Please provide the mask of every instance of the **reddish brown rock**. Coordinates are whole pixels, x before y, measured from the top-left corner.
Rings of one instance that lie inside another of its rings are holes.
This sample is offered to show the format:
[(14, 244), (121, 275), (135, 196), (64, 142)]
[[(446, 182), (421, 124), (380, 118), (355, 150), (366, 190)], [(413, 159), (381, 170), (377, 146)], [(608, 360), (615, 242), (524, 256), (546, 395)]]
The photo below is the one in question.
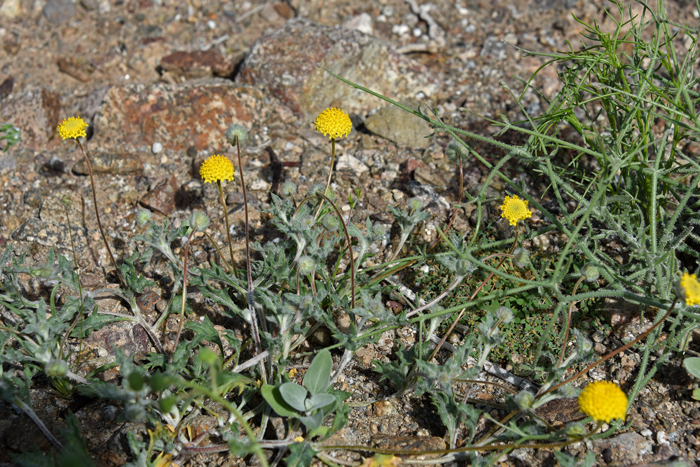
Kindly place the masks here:
[(254, 45), (242, 65), (236, 81), (267, 87), (270, 93), (298, 115), (313, 118), (327, 106), (337, 106), (348, 112), (364, 114), (379, 103), (375, 97), (358, 91), (336, 79), (316, 65), (319, 64), (346, 78), (382, 94), (401, 99), (413, 97), (420, 91), (429, 96), (439, 90), (439, 82), (423, 66), (399, 53), (388, 44), (372, 36), (343, 28), (333, 28), (317, 24), (305, 18), (297, 18), (287, 22), (284, 27), (259, 39)]
[(163, 180), (143, 197), (140, 201), (140, 204), (148, 209), (157, 211), (167, 216), (172, 213), (175, 207), (175, 201), (177, 190), (177, 186), (175, 176), (172, 175), (168, 178)]
[[(265, 105), (262, 93), (253, 87), (235, 84), (225, 80), (212, 78), (201, 80), (194, 80), (175, 85), (159, 83), (151, 86), (135, 85), (111, 87), (106, 94), (94, 119), (95, 136), (91, 143), (107, 152), (111, 151), (120, 154), (142, 150), (156, 142), (162, 143), (164, 150), (185, 151), (192, 145), (197, 151), (206, 149), (211, 153), (220, 152), (228, 147), (223, 134), (231, 122), (239, 123), (250, 129), (270, 119), (270, 106)], [(150, 157), (150, 153), (143, 153), (142, 157)]]
[(68, 74), (68, 75), (85, 83), (89, 81), (90, 75), (94, 72), (95, 68), (93, 65), (83, 59), (81, 59), (71, 56), (67, 57), (62, 57), (57, 60), (57, 64), (61, 72)]
[(24, 146), (33, 149), (37, 149), (45, 145), (54, 133), (59, 122), (60, 100), (57, 94), (42, 88), (31, 87), (23, 92), (16, 94), (4, 101), (0, 114), (0, 121), (10, 123), (17, 127), (21, 130), (21, 141), (17, 146)]
[(237, 60), (226, 58), (216, 50), (208, 50), (206, 51), (196, 51), (192, 52), (180, 51), (175, 52), (163, 57), (160, 63), (160, 68), (174, 76), (180, 76), (187, 79), (202, 78), (214, 76), (226, 77), (232, 75), (235, 65), (244, 57), (240, 56)]

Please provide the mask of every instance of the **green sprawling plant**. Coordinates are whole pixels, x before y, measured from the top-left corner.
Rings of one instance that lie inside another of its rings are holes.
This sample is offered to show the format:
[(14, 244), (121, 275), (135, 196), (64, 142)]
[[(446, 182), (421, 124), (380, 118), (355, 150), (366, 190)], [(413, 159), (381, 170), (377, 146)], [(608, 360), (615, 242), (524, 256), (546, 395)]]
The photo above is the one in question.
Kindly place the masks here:
[[(700, 165), (684, 151), (684, 144), (700, 136), (697, 114), (697, 29), (668, 23), (662, 4), (654, 12), (643, 2), (643, 15), (629, 18), (621, 5), (610, 17), (618, 27), (610, 33), (587, 23), (582, 48), (545, 56), (545, 66), (559, 65), (563, 86), (542, 115), (521, 121), (497, 120), (503, 131), (493, 139), (444, 124), (435, 111), (408, 108), (332, 73), (337, 78), (420, 117), (454, 140), (448, 151), (459, 167), (471, 157), (490, 170), (484, 185), (476, 194), (459, 193), (458, 208), (465, 201), (477, 206), (477, 226), (468, 235), (452, 230), (454, 214), (434, 243), (419, 247), (415, 256), (400, 255), (413, 230), (428, 218), (420, 199), (410, 199), (406, 209), (390, 208), (401, 236), (386, 261), (377, 261), (377, 246), (387, 238), (387, 226), (368, 220), (359, 226), (349, 221), (362, 193), (349, 197), (350, 213), (341, 212), (329, 182), (313, 187), (302, 199), (292, 199), (297, 188), (287, 181), (268, 211), (282, 241), (261, 243), (248, 241), (246, 210), (246, 264), (235, 264), (226, 216), (229, 259), (207, 233), (210, 217), (198, 211), (178, 227), (155, 222), (147, 211), (138, 212), (137, 221), (148, 230), (137, 237), (141, 248), (115, 265), (121, 287), (84, 290), (74, 262), (50, 253), (45, 264), (29, 267), (8, 248), (0, 257), (0, 396), (31, 416), (61, 454), (50, 458), (40, 453), (24, 453), (14, 460), (23, 466), (40, 459), (50, 465), (70, 465), (68, 460), (89, 458), (73, 420), (64, 445), (49, 432), (31, 408), (30, 390), (40, 372), (67, 398), (78, 393), (122, 402), (121, 420), (145, 424), (149, 436), (128, 433), (133, 466), (181, 465), (190, 455), (225, 452), (265, 465), (309, 465), (316, 458), (329, 465), (339, 464), (332, 451), (374, 452), (373, 465), (398, 465), (401, 455), (432, 454), (431, 464), (468, 460), (474, 465), (493, 465), (503, 454), (519, 448), (552, 449), (562, 466), (593, 465), (596, 459), (590, 452), (581, 465), (558, 448), (590, 438), (610, 435), (623, 426), (627, 406), (675, 351), (683, 350), (690, 332), (699, 324), (700, 284), (695, 277), (700, 239), (697, 233)], [(409, 326), (417, 331), (415, 346), (397, 349), (394, 361), (375, 363), (379, 377), (393, 383), (395, 397), (428, 395), (446, 428), (446, 449), (421, 451), (327, 444), (328, 438), (343, 427), (355, 402), (333, 387), (357, 351), (388, 330)], [(145, 329), (157, 350), (136, 362), (118, 352), (115, 362), (122, 378), (106, 383), (83, 371), (75, 351), (82, 337), (113, 320), (129, 320)], [(635, 339), (599, 359), (585, 333), (573, 326), (572, 310), (576, 302), (609, 299), (633, 303), (655, 324)], [(590, 418), (555, 429), (535, 411), (552, 399), (577, 396), (576, 378), (628, 348), (642, 354), (636, 378), (624, 391), (610, 382), (593, 383), (581, 395), (581, 408)], [(488, 358), (509, 346), (503, 330), (514, 318), (513, 307), (535, 302), (545, 304), (550, 314), (531, 363), (516, 370), (538, 379), (530, 383), (495, 367)], [(173, 279), (169, 305), (153, 326), (146, 321), (136, 299), (152, 283), (142, 272), (155, 256), (168, 263)], [(398, 283), (409, 268), (417, 269), (427, 262), (436, 263), (450, 275), (443, 289), (410, 300)], [(511, 238), (493, 241), (481, 216), (489, 184), (497, 178), (508, 186), (500, 209), (513, 228)], [(210, 320), (186, 321), (194, 311), (187, 291), (193, 287), (230, 318), (246, 325), (250, 338), (242, 342), (231, 328), (219, 332)], [(503, 168), (514, 162), (546, 178), (557, 213), (512, 181)], [(336, 140), (352, 131), (349, 116), (336, 108), (321, 113), (315, 127), (330, 138), (333, 158)], [(306, 341), (320, 326), (330, 330), (335, 344), (313, 350), (301, 380), (289, 369)], [(201, 166), (205, 182), (216, 183), (225, 208), (222, 180), (233, 182), (234, 168), (229, 158), (214, 155)], [(505, 393), (507, 414), (495, 420), (474, 395), (482, 385), (494, 385)], [(221, 264), (189, 264), (189, 246), (195, 232), (205, 232)], [(523, 248), (523, 242), (553, 232), (567, 239), (559, 251), (549, 257)], [(237, 151), (241, 186), (246, 194), (240, 152), (248, 133), (241, 125), (231, 125), (225, 138)], [(447, 337), (466, 315), (476, 327), (461, 345), (444, 346)], [(31, 301), (22, 290), (22, 275), (41, 279), (51, 292)], [(493, 164), (467, 143), (472, 139), (501, 148), (506, 154)], [(189, 433), (196, 416), (203, 413), (216, 417), (217, 425), (193, 438)], [(176, 339), (161, 338), (158, 329), (172, 313), (180, 321)], [(267, 428), (274, 413), (285, 419), (283, 436), (269, 439)], [(527, 228), (532, 206), (539, 211), (547, 226), (534, 231)], [(385, 306), (387, 298), (403, 300), (409, 306), (397, 316)], [(606, 248), (610, 238), (625, 246), (621, 263)], [(513, 131), (529, 136), (522, 146), (497, 137)], [(124, 312), (102, 309), (102, 298), (119, 298)], [(483, 380), (483, 370), (507, 380), (508, 385)], [(681, 55), (673, 42), (687, 37), (691, 47)], [(180, 254), (172, 246), (176, 240), (185, 246)], [(593, 172), (580, 169), (584, 163), (596, 167)], [(441, 307), (447, 297), (456, 305)]]

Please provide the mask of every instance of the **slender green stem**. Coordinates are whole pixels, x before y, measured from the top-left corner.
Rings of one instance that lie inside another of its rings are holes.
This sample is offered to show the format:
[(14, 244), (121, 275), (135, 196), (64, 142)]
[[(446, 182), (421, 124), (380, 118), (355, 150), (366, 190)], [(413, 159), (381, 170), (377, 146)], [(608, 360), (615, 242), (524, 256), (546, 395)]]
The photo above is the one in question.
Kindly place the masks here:
[(183, 275), (182, 298), (180, 317), (177, 334), (173, 345), (169, 361), (169, 363), (172, 363), (173, 357), (176, 351), (184, 322), (184, 318), (187, 292), (188, 264), (188, 256), (190, 244), (190, 241), (196, 229), (193, 227), (187, 239), (184, 252), (184, 271)]
[(223, 255), (218, 245), (209, 234), (205, 231), (204, 233), (207, 238), (214, 246), (219, 256), (220, 257), (229, 273), (231, 273), (232, 269), (228, 262), (227, 262), (225, 257)]
[(101, 221), (96, 196), (96, 191), (92, 167), (89, 159), (82, 145), (78, 139), (75, 139), (85, 159), (89, 174), (92, 188), (92, 194), (96, 217), (99, 229), (107, 250), (113, 266), (115, 269), (117, 275), (122, 286), (126, 289), (127, 285), (119, 269), (106, 237)]
[[(72, 233), (72, 229), (68, 207), (64, 203), (64, 208), (66, 216), (72, 253), (74, 266), (77, 278), (80, 304), (80, 332), (79, 347), (76, 362), (76, 371), (79, 369), (82, 349), (83, 337), (84, 304), (80, 274), (79, 273), (79, 268), (75, 251), (74, 241)], [(69, 332), (65, 334), (59, 350), (58, 358), (61, 358), (65, 342), (65, 338), (71, 333)]]
[[(335, 156), (336, 149), (335, 148), (335, 138), (331, 138), (331, 142), (332, 156), (326, 185), (324, 191), (324, 196), (328, 196), (328, 191), (331, 181), (333, 172)], [(323, 200), (322, 199), (314, 216), (317, 219), (322, 209), (323, 204)]]
[[(217, 180), (217, 184), (219, 191), (222, 204), (224, 212), (224, 216), (229, 249), (231, 265), (234, 266), (234, 258), (232, 246), (232, 242), (230, 233), (230, 229), (228, 217), (228, 211), (223, 190), (221, 180)], [(235, 267), (233, 271), (235, 275)]]

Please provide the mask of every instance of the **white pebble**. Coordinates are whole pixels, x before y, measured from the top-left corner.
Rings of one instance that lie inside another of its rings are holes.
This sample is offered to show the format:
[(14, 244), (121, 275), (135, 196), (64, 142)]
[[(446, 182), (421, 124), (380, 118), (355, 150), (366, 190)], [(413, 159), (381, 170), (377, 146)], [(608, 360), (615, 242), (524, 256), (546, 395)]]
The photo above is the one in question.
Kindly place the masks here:
[(208, 28), (212, 30), (216, 28), (216, 22), (212, 20), (208, 20), (207, 23)]
[(162, 151), (163, 147), (163, 145), (159, 142), (155, 142), (152, 146), (152, 150), (153, 154), (157, 154)]

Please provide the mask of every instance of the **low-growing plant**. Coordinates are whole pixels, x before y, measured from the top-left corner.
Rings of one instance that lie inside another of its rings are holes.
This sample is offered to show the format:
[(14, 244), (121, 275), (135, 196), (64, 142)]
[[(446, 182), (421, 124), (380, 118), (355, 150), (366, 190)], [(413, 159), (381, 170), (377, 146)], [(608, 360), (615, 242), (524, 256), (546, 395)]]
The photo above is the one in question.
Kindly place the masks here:
[[(700, 282), (679, 263), (678, 253), (700, 258), (694, 246), (700, 164), (683, 152), (682, 142), (699, 136), (695, 68), (698, 30), (676, 26), (693, 44), (684, 57), (678, 57), (663, 7), (653, 12), (642, 2), (645, 17), (625, 19), (625, 10), (618, 4), (617, 30), (606, 34), (596, 25), (584, 24), (589, 43), (579, 50), (547, 55), (550, 64), (560, 64), (563, 87), (540, 117), (492, 121), (503, 129), (494, 139), (445, 124), (427, 104), (414, 110), (329, 72), (349, 85), (401, 107), (453, 139), (447, 153), (459, 166), (469, 157), (489, 170), (477, 194), (460, 192), (451, 216), (431, 245), (418, 245), (411, 256), (401, 256), (412, 232), (429, 217), (420, 198), (411, 198), (405, 207), (389, 207), (400, 235), (383, 260), (378, 252), (388, 227), (375, 221), (351, 222), (362, 191), (348, 197), (349, 213), (339, 210), (338, 195), (331, 190), (332, 168), (325, 185), (314, 186), (302, 199), (294, 199), (297, 187), (285, 182), (281, 198), (272, 193), (268, 212), (273, 226), (284, 236), (276, 241), (252, 242), (249, 235), (245, 178), (241, 164), (241, 145), (247, 138), (247, 129), (234, 123), (223, 136), (236, 150), (245, 210), (245, 275), (235, 261), (222, 181), (235, 183), (233, 163), (223, 154), (205, 159), (200, 172), (205, 182), (216, 183), (222, 204), (229, 258), (207, 232), (211, 216), (196, 211), (176, 228), (166, 219), (159, 223), (143, 210), (135, 218), (146, 231), (136, 237), (140, 248), (118, 262), (112, 257), (120, 287), (84, 290), (76, 262), (50, 251), (45, 264), (29, 266), (8, 247), (0, 256), (0, 304), (4, 309), (0, 331), (0, 396), (30, 416), (65, 458), (89, 457), (73, 420), (66, 447), (49, 432), (31, 408), (30, 390), (37, 374), (43, 373), (65, 397), (78, 393), (122, 403), (120, 419), (148, 426), (147, 436), (128, 433), (133, 465), (181, 465), (190, 455), (228, 452), (240, 457), (253, 456), (260, 465), (310, 465), (315, 457), (332, 466), (340, 462), (330, 452), (341, 450), (374, 454), (364, 465), (397, 465), (405, 455), (432, 454), (434, 464), (468, 460), (474, 465), (492, 465), (504, 454), (520, 448), (553, 449), (561, 465), (580, 465), (558, 448), (590, 438), (610, 435), (623, 426), (629, 406), (662, 365), (686, 346), (687, 336), (699, 324)], [(350, 394), (332, 388), (357, 351), (386, 332), (402, 327), (413, 328), (417, 337), (412, 347), (398, 349), (390, 362), (375, 362), (377, 377), (393, 384), (395, 397), (428, 395), (446, 430), (447, 448), (436, 450), (390, 449), (328, 442), (348, 419)], [(574, 304), (608, 298), (635, 304), (654, 323), (633, 340), (598, 358), (586, 334), (575, 326)], [(157, 350), (136, 360), (118, 351), (114, 361), (121, 378), (104, 382), (95, 377), (104, 367), (87, 374), (73, 351), (88, 333), (118, 319), (143, 327)], [(495, 366), (489, 359), (511, 349), (507, 329), (516, 320), (526, 323), (533, 309), (546, 315), (546, 325), (539, 328), (531, 358), (514, 372), (538, 379), (528, 382)], [(630, 348), (643, 355), (635, 379), (623, 389), (606, 381), (591, 383), (580, 394), (574, 383), (589, 370)], [(154, 259), (168, 263), (173, 279), (169, 303), (153, 326), (145, 319), (136, 298), (154, 283), (143, 273)], [(245, 324), (249, 337), (242, 341), (233, 329), (218, 330), (207, 316), (199, 322), (185, 319), (194, 311), (188, 289), (194, 287), (228, 319)], [(506, 239), (487, 236), (489, 220), (482, 216), (490, 183), (497, 178), (508, 187), (499, 207), (511, 230)], [(554, 399), (577, 397), (587, 419), (555, 428), (535, 410)], [(429, 263), (445, 272), (440, 290), (414, 295), (399, 283), (404, 271)], [(517, 162), (546, 178), (556, 213), (505, 173), (510, 162)], [(331, 159), (335, 159), (335, 139), (349, 134), (353, 125), (346, 113), (332, 108), (320, 113), (314, 127), (331, 139)], [(191, 262), (188, 249), (196, 232), (203, 232), (220, 263)], [(507, 411), (496, 417), (474, 395), (485, 384), (503, 392)], [(522, 246), (537, 236), (554, 233), (566, 239), (559, 250), (546, 256)], [(464, 198), (477, 209), (475, 229), (460, 233), (451, 227)], [(24, 276), (40, 279), (50, 292), (31, 301), (21, 287)], [(466, 142), (473, 139), (501, 148), (506, 153), (494, 164)], [(68, 119), (60, 134), (79, 143), (86, 124), (80, 119)], [(475, 328), (461, 343), (444, 344), (459, 322), (470, 322)], [(306, 341), (321, 327), (330, 331), (335, 343), (316, 349)], [(173, 339), (158, 335), (160, 327), (172, 313), (179, 317), (178, 331)], [(192, 423), (200, 412), (215, 418), (215, 426), (193, 436)], [(270, 440), (267, 429), (274, 412), (285, 419), (283, 435)], [(311, 360), (299, 385), (290, 367), (300, 356)], [(613, 258), (605, 244), (612, 237), (626, 248), (622, 263)], [(519, 146), (497, 137), (515, 131), (529, 138)], [(124, 311), (105, 310), (100, 301), (117, 297)], [(25, 466), (44, 454), (26, 452), (14, 459)], [(387, 307), (387, 299), (403, 301), (404, 309), (396, 314)], [(530, 229), (533, 210), (539, 211), (544, 227)], [(507, 380), (508, 386), (482, 378), (483, 370)], [(596, 165), (595, 174), (578, 169), (581, 161)], [(596, 458), (589, 453), (581, 465), (593, 465)], [(632, 56), (623, 53), (622, 44), (632, 44)], [(563, 127), (572, 128), (578, 136), (564, 136)], [(302, 344), (312, 351), (302, 355)]]

